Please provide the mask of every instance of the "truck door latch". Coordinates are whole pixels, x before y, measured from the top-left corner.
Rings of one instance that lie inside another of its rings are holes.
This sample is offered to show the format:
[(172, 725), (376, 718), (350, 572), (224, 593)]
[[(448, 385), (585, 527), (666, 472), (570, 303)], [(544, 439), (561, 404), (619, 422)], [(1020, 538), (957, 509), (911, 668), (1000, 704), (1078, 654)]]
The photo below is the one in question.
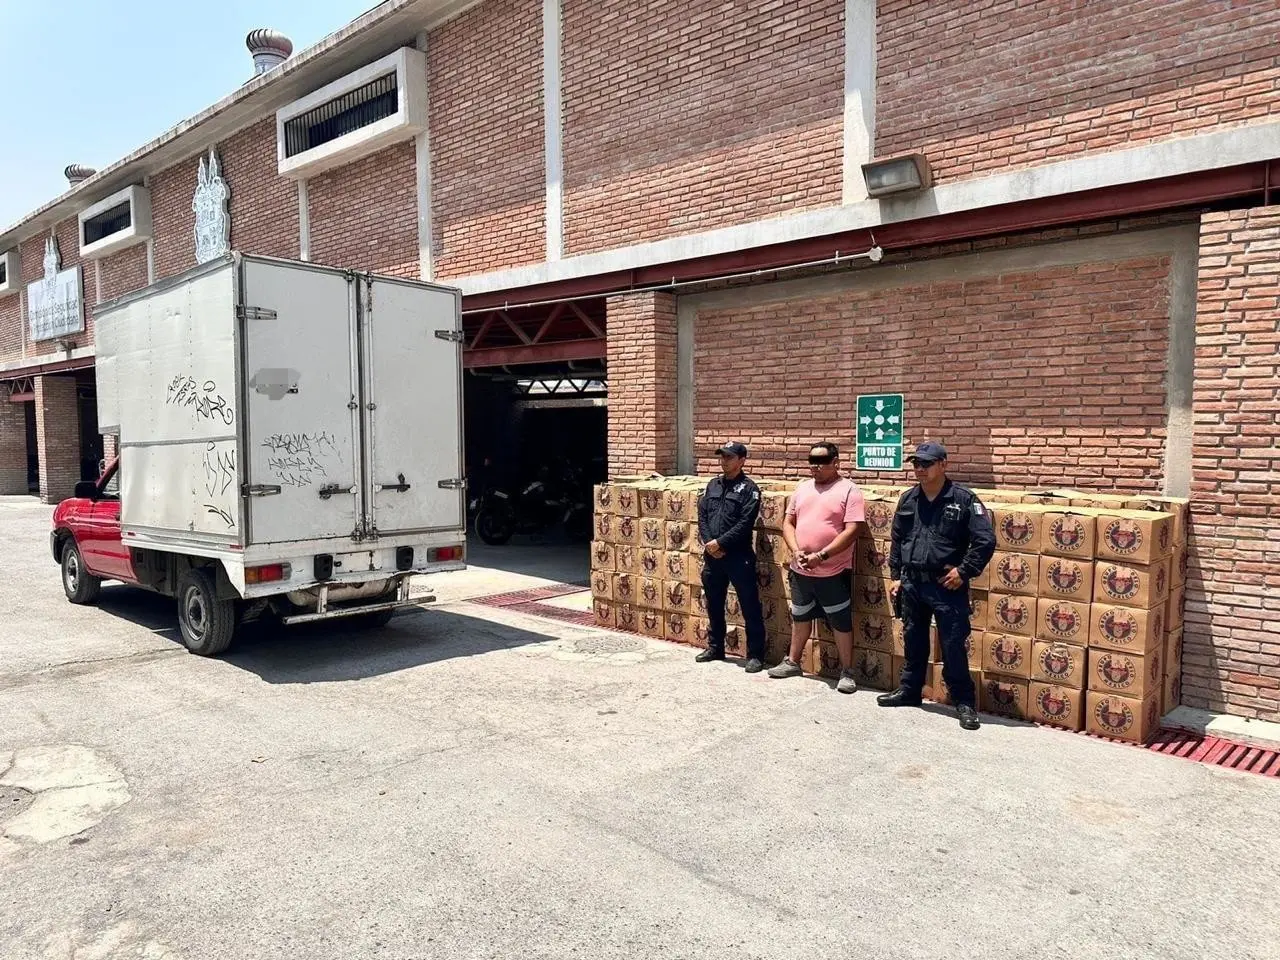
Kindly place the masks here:
[(399, 492), (406, 492), (410, 489), (411, 485), (407, 482), (403, 473), (399, 473), (397, 476), (398, 483), (392, 484), (381, 484), (378, 489), (380, 490), (389, 490)]
[(321, 499), (328, 500), (335, 494), (353, 494), (357, 491), (355, 487), (345, 487), (339, 484), (326, 484), (319, 489), (318, 495)]
[(439, 339), (451, 342), (460, 343), (464, 343), (464, 335), (463, 331), (457, 330), (442, 330), (434, 330), (434, 336)]
[(278, 485), (274, 485), (256, 484), (256, 485), (245, 484), (241, 486), (241, 495), (247, 497), (262, 497), (281, 494), (283, 488)]
[(442, 489), (461, 490), (466, 487), (466, 482), (465, 478), (452, 478), (438, 481), (438, 487)]

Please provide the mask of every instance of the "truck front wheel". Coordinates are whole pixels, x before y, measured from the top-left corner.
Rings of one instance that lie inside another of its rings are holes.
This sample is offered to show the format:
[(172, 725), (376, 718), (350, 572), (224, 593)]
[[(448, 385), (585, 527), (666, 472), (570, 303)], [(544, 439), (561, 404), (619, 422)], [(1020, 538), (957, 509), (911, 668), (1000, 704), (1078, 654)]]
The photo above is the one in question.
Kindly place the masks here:
[(177, 592), (178, 616), (183, 643), (191, 653), (204, 656), (215, 656), (221, 654), (232, 644), (237, 624), (237, 612), (234, 600), (217, 597), (215, 577), (205, 569), (189, 569), (180, 578)]
[(92, 604), (98, 597), (102, 581), (85, 569), (81, 553), (75, 541), (69, 538), (63, 547), (61, 563), (64, 591), (69, 601), (74, 604)]

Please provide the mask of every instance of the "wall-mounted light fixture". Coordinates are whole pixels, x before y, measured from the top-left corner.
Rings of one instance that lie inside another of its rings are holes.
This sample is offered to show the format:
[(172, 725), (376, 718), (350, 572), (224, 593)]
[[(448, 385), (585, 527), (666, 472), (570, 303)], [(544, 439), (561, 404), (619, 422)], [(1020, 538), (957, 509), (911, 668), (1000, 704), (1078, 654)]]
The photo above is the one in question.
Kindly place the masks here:
[(932, 186), (931, 173), (927, 159), (921, 154), (911, 154), (905, 156), (875, 161), (861, 167), (870, 198), (877, 198), (922, 190)]

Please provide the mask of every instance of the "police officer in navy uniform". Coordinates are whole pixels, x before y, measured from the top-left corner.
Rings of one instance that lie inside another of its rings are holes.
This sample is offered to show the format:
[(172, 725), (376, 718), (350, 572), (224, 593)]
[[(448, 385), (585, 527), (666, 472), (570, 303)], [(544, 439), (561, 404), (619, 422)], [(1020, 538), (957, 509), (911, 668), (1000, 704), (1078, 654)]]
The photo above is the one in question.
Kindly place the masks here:
[(995, 536), (990, 516), (976, 494), (946, 477), (947, 451), (940, 442), (927, 442), (918, 446), (912, 460), (918, 484), (900, 497), (893, 523), (889, 564), (893, 582), (889, 590), (904, 624), (905, 661), (897, 691), (877, 697), (880, 707), (920, 706), (928, 661), (930, 620), (936, 618), (943, 658), (943, 677), (962, 729), (977, 730), (976, 692), (969, 670), (965, 642), (971, 633), (968, 583), (984, 570), (994, 554)]
[(746, 672), (755, 673), (762, 669), (766, 646), (766, 636), (759, 594), (753, 536), (760, 505), (760, 493), (757, 485), (742, 471), (749, 450), (741, 442), (728, 442), (716, 451), (723, 474), (710, 481), (699, 504), (698, 512), (700, 537), (706, 547), (702, 581), (709, 621), (708, 647), (694, 658), (701, 663), (725, 659), (724, 645), (726, 632), (725, 605), (729, 584), (735, 588), (745, 622), (748, 659), (745, 666)]

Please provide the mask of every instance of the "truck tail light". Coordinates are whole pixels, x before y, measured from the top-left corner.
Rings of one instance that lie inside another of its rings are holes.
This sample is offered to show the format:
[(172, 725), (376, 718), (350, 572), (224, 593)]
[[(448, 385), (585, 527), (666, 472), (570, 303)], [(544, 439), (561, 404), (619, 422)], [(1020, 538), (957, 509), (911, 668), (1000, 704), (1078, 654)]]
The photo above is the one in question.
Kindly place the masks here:
[(434, 548), (428, 553), (432, 562), (446, 562), (457, 561), (463, 559), (463, 547), (459, 545), (446, 547)]
[(278, 563), (258, 566), (245, 567), (245, 578), (247, 584), (257, 584), (283, 581), (291, 578), (291, 565), (287, 563)]

